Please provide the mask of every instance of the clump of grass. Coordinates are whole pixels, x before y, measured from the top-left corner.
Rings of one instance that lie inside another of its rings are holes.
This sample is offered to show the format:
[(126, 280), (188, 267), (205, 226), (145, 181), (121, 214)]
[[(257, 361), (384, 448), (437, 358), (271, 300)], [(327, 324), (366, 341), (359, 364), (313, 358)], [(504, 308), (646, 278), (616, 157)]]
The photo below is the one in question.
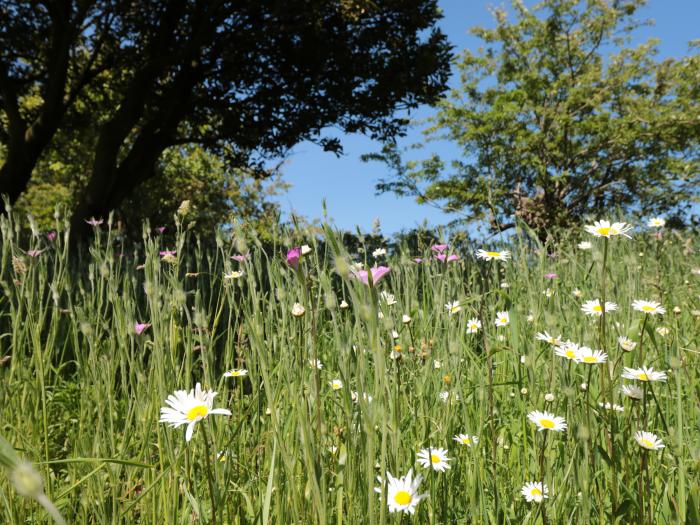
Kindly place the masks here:
[[(53, 240), (38, 232), (24, 235), (14, 217), (0, 218), (1, 432), (45, 480), (45, 492), (68, 523), (229, 523), (397, 523), (410, 517), (388, 512), (387, 491), (376, 494), (377, 477), (402, 476), (412, 468), (424, 476), (420, 491), (429, 495), (413, 508), (415, 523), (611, 523), (698, 522), (700, 437), (696, 423), (700, 414), (698, 347), (700, 263), (696, 240), (668, 232), (660, 239), (641, 228), (629, 239), (594, 240), (591, 251), (576, 248), (584, 229), (545, 246), (521, 232), (499, 248), (513, 252), (510, 260), (476, 260), (474, 246), (449, 262), (425, 245), (420, 253), (401, 248), (392, 254), (347, 253), (338, 234), (329, 229), (280, 231), (275, 242), (264, 244), (240, 226), (208, 248), (190, 235), (178, 217), (173, 239), (145, 230), (143, 244), (126, 247), (108, 221), (97, 227), (90, 250), (70, 253), (68, 233), (60, 222)], [(184, 430), (159, 423), (160, 408), (174, 390), (190, 390), (197, 383), (217, 393), (215, 406), (231, 409), (231, 417), (207, 418), (187, 443)], [(0, 478), (0, 523), (41, 523), (51, 519), (38, 505), (16, 495), (11, 482)], [(607, 361), (593, 366), (555, 356), (552, 344), (535, 338), (544, 332), (607, 353)], [(645, 365), (667, 373), (667, 382), (642, 384), (643, 401), (620, 394), (622, 368)], [(563, 416), (569, 428), (544, 437), (526, 416), (535, 410)], [(450, 468), (442, 472), (424, 469), (415, 461), (419, 450), (447, 448)], [(372, 286), (352, 277), (354, 262), (388, 266), (392, 271)], [(597, 318), (584, 315), (580, 304), (591, 299), (616, 302), (620, 308)], [(646, 316), (630, 307), (635, 299), (657, 300), (667, 308), (664, 316)], [(526, 482), (545, 483), (548, 497), (529, 504), (520, 493)], [(664, 449), (644, 450), (633, 438), (642, 429), (662, 438)], [(307, 245), (297, 267), (287, 264), (287, 249)], [(617, 342), (622, 335), (639, 344), (627, 353)], [(497, 311), (509, 312), (509, 323), (498, 327), (495, 322)], [(453, 440), (459, 434), (478, 437), (467, 446)], [(481, 330), (468, 332), (468, 320), (481, 320)], [(233, 368), (247, 373), (223, 376)]]

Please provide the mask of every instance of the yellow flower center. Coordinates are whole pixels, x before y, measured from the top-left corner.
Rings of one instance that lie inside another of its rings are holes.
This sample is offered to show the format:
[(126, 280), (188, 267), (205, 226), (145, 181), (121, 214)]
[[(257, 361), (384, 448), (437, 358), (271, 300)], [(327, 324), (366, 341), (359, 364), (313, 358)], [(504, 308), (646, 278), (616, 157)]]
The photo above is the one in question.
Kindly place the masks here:
[(467, 445), (471, 444), (471, 439), (469, 437), (465, 437), (461, 440), (463, 444)]
[(508, 322), (508, 319), (504, 317), (500, 319), (501, 324), (502, 323), (505, 324)]
[(410, 493), (406, 491), (397, 491), (394, 497), (395, 502), (399, 505), (408, 505), (412, 501), (412, 497)]
[(602, 308), (603, 309), (601, 305), (594, 305), (592, 308), (593, 311), (598, 312), (602, 312)]
[(596, 363), (597, 361), (596, 357), (592, 356), (585, 356), (582, 360), (586, 363)]
[(490, 251), (492, 252), (486, 252), (486, 254), (490, 257), (498, 257), (502, 254), (500, 252), (496, 252)]
[(439, 463), (441, 462), (441, 458), (437, 455), (435, 454), (431, 454), (431, 462), (434, 463)]
[(545, 428), (548, 429), (552, 429), (555, 427), (555, 423), (551, 420), (547, 419), (541, 419), (540, 421), (540, 425)]
[(204, 418), (208, 412), (208, 408), (204, 405), (199, 405), (190, 409), (187, 413), (187, 420), (194, 421), (199, 418)]
[(603, 236), (608, 235), (611, 233), (611, 228), (609, 227), (602, 227), (598, 228), (598, 233)]
[(570, 359), (574, 359), (575, 357), (575, 352), (572, 350), (567, 350), (565, 353), (566, 357)]
[(636, 378), (642, 381), (648, 381), (649, 379), (646, 373), (639, 373)]
[(533, 488), (531, 491), (531, 495), (534, 496), (540, 496), (542, 495), (542, 491), (541, 490), (537, 488)]
[(339, 383), (335, 382), (332, 385), (332, 389), (334, 390), (338, 390), (342, 387), (341, 386)]
[(641, 445), (647, 448), (653, 448), (654, 445), (650, 440), (646, 439), (641, 439), (640, 441)]
[(402, 350), (402, 349), (401, 345), (398, 345), (398, 344), (394, 346), (394, 351), (399, 352), (403, 351)]
[(647, 305), (643, 305), (641, 309), (645, 312), (651, 312), (655, 310), (656, 309), (651, 306)]

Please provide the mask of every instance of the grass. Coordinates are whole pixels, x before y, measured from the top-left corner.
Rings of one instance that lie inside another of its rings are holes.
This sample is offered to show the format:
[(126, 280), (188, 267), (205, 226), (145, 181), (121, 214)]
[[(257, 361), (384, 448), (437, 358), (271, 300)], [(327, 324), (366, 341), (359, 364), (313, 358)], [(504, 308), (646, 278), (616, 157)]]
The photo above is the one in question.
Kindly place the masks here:
[[(91, 249), (69, 255), (67, 236), (21, 235), (18, 222), (1, 218), (0, 356), (11, 356), (0, 368), (1, 435), (44, 477), (44, 491), (68, 523), (139, 524), (221, 523), (225, 524), (536, 523), (700, 523), (700, 357), (700, 279), (697, 240), (666, 232), (660, 240), (639, 227), (632, 238), (594, 239), (590, 252), (576, 248), (581, 232), (544, 247), (522, 232), (501, 246), (514, 252), (510, 262), (476, 261), (471, 247), (454, 263), (431, 261), (429, 246), (421, 254), (403, 249), (381, 262), (392, 272), (372, 288), (348, 277), (350, 258), (332, 230), (281, 232), (279, 243), (266, 248), (241, 229), (205, 249), (178, 224), (174, 240), (147, 233), (141, 245), (127, 249), (107, 223), (97, 228)], [(232, 410), (232, 416), (211, 416), (197, 424), (191, 441), (186, 443), (184, 427), (174, 429), (158, 421), (167, 395), (198, 383), (218, 392), (213, 406)], [(373, 491), (386, 471), (401, 477), (411, 468), (426, 476), (420, 490), (429, 494), (413, 516), (387, 512), (386, 495)], [(32, 499), (20, 497), (6, 477), (0, 476), (0, 523), (49, 523), (48, 513)], [(534, 338), (543, 331), (607, 352), (609, 361), (601, 365), (576, 364), (554, 355), (551, 345)], [(647, 383), (646, 403), (620, 395), (622, 367), (643, 365), (668, 372), (668, 382)], [(447, 447), (451, 468), (442, 474), (416, 465), (416, 454), (424, 447)], [(567, 432), (538, 432), (527, 416), (532, 410), (545, 410), (566, 419)], [(621, 307), (602, 318), (587, 317), (580, 309), (582, 301), (604, 297)], [(543, 480), (550, 490), (544, 504), (527, 503), (519, 492), (526, 482)], [(664, 317), (646, 317), (630, 307), (634, 299), (659, 300), (668, 310)], [(665, 443), (663, 450), (645, 452), (633, 439), (636, 430), (654, 431)], [(296, 272), (285, 263), (287, 247), (310, 245)], [(479, 436), (478, 444), (463, 447), (452, 439), (460, 433)], [(616, 341), (623, 334), (638, 343), (634, 351), (623, 352)], [(496, 311), (509, 311), (510, 324), (499, 328), (494, 323)], [(248, 369), (246, 378), (223, 378), (231, 367)], [(483, 331), (467, 334), (468, 319), (481, 318)], [(451, 316), (443, 305), (458, 299), (463, 310)], [(623, 405), (623, 413), (601, 409), (600, 401)], [(178, 250), (173, 262), (164, 262), (159, 251)], [(388, 306), (379, 292), (393, 293), (398, 304)], [(241, 264), (229, 256), (250, 251), (251, 258)], [(374, 264), (369, 248), (354, 259)], [(294, 302), (304, 305), (304, 316), (291, 315)], [(236, 280), (223, 276), (240, 267), (245, 274)], [(139, 336), (133, 328), (136, 322), (152, 324)], [(344, 388), (334, 392), (328, 382), (340, 378)], [(30, 249), (45, 250), (34, 258), (25, 253)], [(320, 370), (309, 365), (316, 358), (324, 364)], [(403, 358), (390, 358), (397, 344)]]

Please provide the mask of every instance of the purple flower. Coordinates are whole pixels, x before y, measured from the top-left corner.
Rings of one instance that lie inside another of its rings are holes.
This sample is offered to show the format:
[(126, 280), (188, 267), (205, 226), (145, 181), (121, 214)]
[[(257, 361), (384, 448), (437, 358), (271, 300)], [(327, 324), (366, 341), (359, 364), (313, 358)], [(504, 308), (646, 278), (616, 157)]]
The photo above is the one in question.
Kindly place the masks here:
[(459, 256), (455, 254), (452, 254), (448, 256), (444, 253), (441, 253), (437, 255), (436, 254), (435, 259), (439, 260), (442, 262), (453, 262), (459, 260)]
[[(383, 266), (375, 267), (370, 269), (371, 275), (371, 281), (373, 285), (379, 282), (383, 278), (390, 272), (390, 268)], [(365, 270), (359, 270), (354, 273), (354, 277), (358, 279), (365, 284), (368, 285), (370, 284), (369, 279), (369, 272)]]
[(245, 253), (247, 254), (237, 254), (230, 257), (231, 259), (240, 263), (244, 262), (250, 258), (250, 253)]
[(157, 233), (162, 234), (165, 232), (166, 228), (165, 226), (158, 226), (160, 227), (156, 227), (155, 229)]
[(286, 256), (286, 261), (289, 266), (295, 269), (299, 268), (298, 267), (299, 261), (301, 257), (301, 247), (294, 247), (289, 249)]
[(164, 251), (160, 251), (159, 254), (161, 257), (168, 256), (175, 256), (177, 253), (177, 251), (173, 250), (162, 250)]
[(423, 259), (419, 257), (417, 257), (413, 259), (415, 263), (422, 263)]
[(53, 241), (55, 240), (57, 236), (57, 232), (55, 231), (51, 231), (47, 233), (46, 236), (49, 241)]
[(135, 323), (134, 328), (135, 332), (137, 335), (141, 335), (145, 330), (151, 326), (151, 323)]
[(557, 274), (552, 272), (553, 273), (549, 273), (545, 274), (545, 278), (549, 279), (553, 279), (557, 278)]
[(26, 252), (28, 256), (33, 257), (37, 257), (44, 251), (42, 250), (29, 250)]
[(100, 225), (104, 222), (102, 219), (96, 219), (93, 217), (92, 216), (89, 220), (85, 220), (86, 223), (94, 227), (96, 227)]
[(441, 253), (445, 252), (448, 249), (449, 245), (447, 244), (436, 244), (432, 246), (431, 245), (431, 250), (436, 252)]

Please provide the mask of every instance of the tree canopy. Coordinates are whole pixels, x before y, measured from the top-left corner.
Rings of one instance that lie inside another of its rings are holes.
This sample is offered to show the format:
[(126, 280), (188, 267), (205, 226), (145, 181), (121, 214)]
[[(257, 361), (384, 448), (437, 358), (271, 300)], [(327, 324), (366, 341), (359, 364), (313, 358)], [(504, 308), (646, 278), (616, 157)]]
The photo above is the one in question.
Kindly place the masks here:
[(541, 232), (553, 227), (570, 225), (590, 214), (604, 212), (619, 206), (623, 211), (641, 213), (684, 213), (700, 192), (700, 57), (695, 46), (686, 58), (658, 60), (655, 39), (632, 48), (630, 38), (638, 24), (634, 17), (644, 0), (545, 0), (531, 11), (518, 0), (511, 2), (515, 20), (509, 20), (506, 10), (495, 9), (496, 28), (476, 28), (471, 31), (485, 43), (476, 53), (466, 49), (455, 62), (462, 82), (441, 101), (426, 133), (429, 140), (449, 140), (462, 153), (456, 160), (433, 155), (422, 161), (406, 162), (396, 143), (389, 140), (381, 153), (366, 156), (388, 162), (393, 174), (378, 185), (378, 190), (414, 196), (420, 201), (440, 202), (450, 210), (460, 210), (471, 220), (487, 220), (495, 231), (513, 226), (517, 218)]
[(46, 2), (28, 0), (1, 4), (0, 9), (0, 136), (4, 161), (0, 169), (0, 192), (15, 202), (25, 190), (38, 163), (71, 134), (79, 137), (86, 154), (73, 159), (72, 171), (83, 176), (72, 221), (77, 233), (89, 216), (103, 216), (121, 205), (136, 187), (153, 178), (165, 150), (186, 144), (206, 148), (233, 168), (241, 168), (262, 178), (271, 174), (265, 164), (303, 140), (312, 140), (331, 152), (341, 152), (341, 143), (328, 130), (333, 127), (386, 140), (401, 133), (406, 121), (397, 111), (434, 101), (444, 89), (449, 71), (449, 44), (435, 25), (440, 15), (435, 0), (287, 0), (283, 1), (171, 0), (66, 0)]

